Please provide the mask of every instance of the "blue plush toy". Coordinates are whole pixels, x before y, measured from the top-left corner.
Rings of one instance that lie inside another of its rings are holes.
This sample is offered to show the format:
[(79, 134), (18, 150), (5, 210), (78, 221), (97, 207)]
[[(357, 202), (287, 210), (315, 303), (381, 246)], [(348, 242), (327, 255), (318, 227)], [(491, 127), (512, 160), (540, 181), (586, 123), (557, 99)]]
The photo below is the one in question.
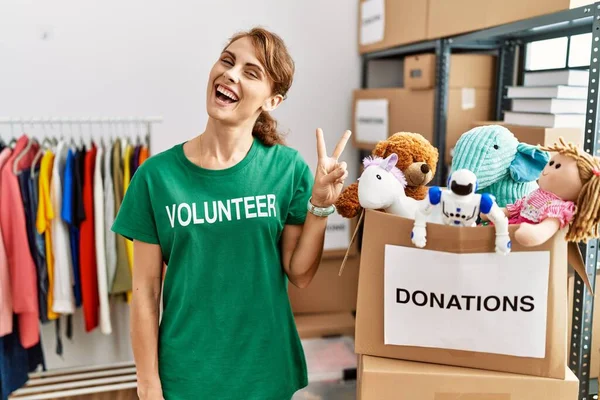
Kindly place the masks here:
[(499, 207), (504, 207), (508, 204), (513, 204), (518, 200), (539, 187), (536, 182), (549, 160), (549, 153), (540, 150), (535, 146), (519, 142), (511, 131), (506, 128), (498, 125), (490, 125), (475, 128), (463, 134), (459, 139), (455, 147), (452, 160), (451, 171), (456, 171), (462, 169), (468, 169), (476, 175), (479, 183), (477, 193), (488, 193), (494, 195)]

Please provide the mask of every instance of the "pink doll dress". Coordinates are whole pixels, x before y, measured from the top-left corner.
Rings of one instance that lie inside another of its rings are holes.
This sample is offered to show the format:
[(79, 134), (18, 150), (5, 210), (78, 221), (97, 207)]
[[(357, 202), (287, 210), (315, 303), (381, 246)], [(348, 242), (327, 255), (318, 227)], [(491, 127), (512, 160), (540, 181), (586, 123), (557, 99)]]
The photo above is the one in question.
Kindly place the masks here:
[(536, 224), (541, 222), (547, 218), (555, 218), (559, 220), (561, 229), (568, 225), (572, 221), (576, 209), (575, 204), (571, 201), (564, 201), (554, 194), (539, 188), (520, 199), (514, 204), (510, 204), (506, 206), (509, 213), (509, 224), (516, 224), (525, 223)]

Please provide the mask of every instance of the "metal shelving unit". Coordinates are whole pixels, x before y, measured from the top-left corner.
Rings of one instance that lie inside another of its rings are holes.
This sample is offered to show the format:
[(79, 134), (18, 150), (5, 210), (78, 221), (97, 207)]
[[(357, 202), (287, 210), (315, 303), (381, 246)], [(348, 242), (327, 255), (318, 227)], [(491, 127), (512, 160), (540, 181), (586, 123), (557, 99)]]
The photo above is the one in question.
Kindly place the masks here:
[[(592, 42), (590, 58), (590, 73), (587, 99), (589, 106), (585, 129), (584, 149), (589, 153), (600, 156), (600, 137), (598, 131), (600, 64), (600, 1), (595, 4), (546, 15), (461, 35), (416, 43), (364, 54), (362, 58), (362, 88), (367, 88), (368, 80), (368, 65), (371, 60), (395, 59), (426, 52), (436, 52), (436, 77), (434, 113), (434, 145), (441, 149), (436, 176), (431, 184), (441, 185), (446, 174), (445, 152), (448, 99), (448, 83), (451, 52), (462, 52), (494, 51), (497, 55), (496, 107), (495, 116), (497, 120), (503, 120), (503, 110), (508, 109), (511, 101), (506, 98), (506, 86), (522, 83), (525, 66), (525, 49), (528, 42), (586, 33), (592, 33)], [(598, 392), (598, 381), (588, 379), (591, 353), (593, 306), (593, 297), (577, 274), (575, 277), (571, 341), (568, 364), (580, 381), (580, 400), (592, 399)], [(598, 253), (598, 240), (593, 240), (586, 244), (580, 243), (580, 248), (585, 261), (586, 272), (594, 290)], [(370, 152), (362, 150), (359, 155), (361, 160)]]

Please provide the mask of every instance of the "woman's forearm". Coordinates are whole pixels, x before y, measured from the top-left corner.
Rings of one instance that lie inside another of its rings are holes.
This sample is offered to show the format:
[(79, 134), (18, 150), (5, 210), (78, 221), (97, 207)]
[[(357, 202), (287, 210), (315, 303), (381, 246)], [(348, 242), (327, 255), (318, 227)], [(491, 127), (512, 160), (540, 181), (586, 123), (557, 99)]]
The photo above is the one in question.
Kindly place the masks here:
[(160, 382), (158, 366), (158, 339), (160, 294), (152, 290), (139, 290), (142, 288), (135, 288), (136, 290), (132, 298), (130, 322), (131, 328), (131, 338), (134, 357), (136, 366), (136, 370), (139, 383), (145, 386), (160, 386)]
[(290, 263), (290, 270), (288, 275), (293, 284), (299, 287), (306, 287), (310, 282), (314, 276), (320, 263), (323, 250), (327, 219), (326, 217), (318, 217), (311, 213), (308, 213), (297, 245), (293, 253)]

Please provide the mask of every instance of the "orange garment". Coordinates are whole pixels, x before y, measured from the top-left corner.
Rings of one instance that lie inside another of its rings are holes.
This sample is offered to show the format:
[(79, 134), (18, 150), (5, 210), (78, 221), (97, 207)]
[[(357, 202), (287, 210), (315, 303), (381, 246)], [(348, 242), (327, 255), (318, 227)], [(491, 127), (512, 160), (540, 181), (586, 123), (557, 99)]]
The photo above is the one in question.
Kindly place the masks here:
[(14, 150), (0, 171), (2, 186), (0, 192), (0, 227), (4, 242), (9, 270), (13, 311), (18, 317), (20, 342), (23, 347), (27, 349), (39, 343), (40, 337), (37, 274), (36, 268), (29, 249), (24, 208), (18, 178), (13, 171), (13, 165), (16, 158), (23, 155), (17, 165), (17, 172), (30, 167), (34, 157), (39, 149), (39, 145), (30, 142), (26, 135), (22, 135), (17, 141)]
[(138, 165), (141, 165), (149, 156), (149, 151), (147, 147), (146, 146), (142, 146), (139, 153)]
[(94, 144), (85, 155), (83, 194), (83, 198), (85, 217), (81, 224), (80, 233), (80, 267), (83, 309), (85, 324), (85, 328), (87, 332), (91, 331), (97, 327), (99, 323), (99, 299), (97, 269), (95, 239), (94, 206), (93, 190), (94, 186), (94, 179), (95, 161), (97, 149)]
[(51, 151), (46, 151), (41, 160), (40, 167), (38, 196), (39, 196), (36, 220), (36, 226), (38, 233), (43, 234), (45, 238), (46, 260), (48, 275), (48, 292), (47, 297), (48, 301), (47, 314), (49, 320), (55, 320), (60, 316), (52, 310), (53, 304), (54, 282), (54, 259), (51, 226), (52, 221), (55, 216), (51, 200), (50, 192), (53, 169), (54, 155)]

